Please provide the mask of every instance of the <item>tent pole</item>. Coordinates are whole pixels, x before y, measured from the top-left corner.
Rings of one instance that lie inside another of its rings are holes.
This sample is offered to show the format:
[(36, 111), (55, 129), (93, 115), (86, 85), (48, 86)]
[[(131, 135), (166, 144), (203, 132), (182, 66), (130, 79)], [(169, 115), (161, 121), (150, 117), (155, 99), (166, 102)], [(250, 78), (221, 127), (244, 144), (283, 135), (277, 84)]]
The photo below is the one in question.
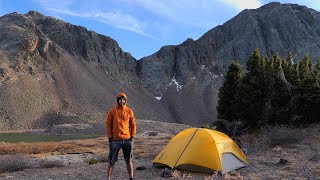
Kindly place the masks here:
[(190, 139), (188, 143), (185, 147), (178, 159), (174, 166), (172, 167), (175, 168), (176, 166), (183, 154), (186, 149), (195, 135), (196, 133), (199, 129), (198, 127), (197, 129), (194, 133)]

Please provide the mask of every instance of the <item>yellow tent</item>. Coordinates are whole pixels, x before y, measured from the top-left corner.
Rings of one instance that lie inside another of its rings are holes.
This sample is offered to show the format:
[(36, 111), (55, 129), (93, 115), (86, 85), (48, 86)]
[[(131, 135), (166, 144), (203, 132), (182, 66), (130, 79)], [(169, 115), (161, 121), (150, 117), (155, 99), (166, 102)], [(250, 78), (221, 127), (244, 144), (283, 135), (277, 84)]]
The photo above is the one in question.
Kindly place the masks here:
[(220, 171), (224, 173), (225, 172), (243, 167), (248, 166), (248, 163), (244, 154), (241, 150), (232, 139), (223, 133), (213, 130), (201, 128), (191, 128), (183, 131), (177, 134), (163, 149), (156, 157), (153, 161), (154, 166), (157, 167), (168, 166), (172, 168), (197, 172), (213, 173), (216, 170)]

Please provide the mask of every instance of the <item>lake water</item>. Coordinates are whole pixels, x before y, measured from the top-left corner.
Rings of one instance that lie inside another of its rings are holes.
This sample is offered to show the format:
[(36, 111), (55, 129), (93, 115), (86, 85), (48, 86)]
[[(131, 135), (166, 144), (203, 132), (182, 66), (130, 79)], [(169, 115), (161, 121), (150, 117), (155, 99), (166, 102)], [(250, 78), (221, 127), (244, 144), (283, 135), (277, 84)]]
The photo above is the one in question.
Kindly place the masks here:
[(57, 142), (65, 140), (85, 139), (95, 138), (99, 136), (81, 135), (41, 135), (26, 133), (0, 133), (0, 142), (8, 142), (12, 143), (21, 142), (48, 142), (52, 141)]

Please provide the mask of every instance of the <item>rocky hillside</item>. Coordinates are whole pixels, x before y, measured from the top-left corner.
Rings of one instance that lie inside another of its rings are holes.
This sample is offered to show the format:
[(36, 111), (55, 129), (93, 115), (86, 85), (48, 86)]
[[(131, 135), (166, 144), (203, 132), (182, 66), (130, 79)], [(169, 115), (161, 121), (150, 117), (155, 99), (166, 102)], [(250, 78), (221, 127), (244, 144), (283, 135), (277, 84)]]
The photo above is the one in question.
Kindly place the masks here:
[(1, 55), (0, 66), (0, 129), (21, 129), (45, 127), (51, 124), (63, 123), (67, 120), (72, 121), (92, 119), (91, 115), (96, 117), (92, 118), (98, 121), (104, 121), (106, 111), (115, 105), (115, 96), (122, 91), (127, 92), (129, 99), (129, 106), (132, 104), (138, 118), (147, 117), (158, 120), (165, 121), (173, 120), (151, 93), (137, 85), (136, 67), (136, 61), (129, 53), (123, 52), (116, 42), (112, 39), (88, 30), (83, 27), (71, 25), (60, 20), (31, 11), (26, 14), (13, 13), (0, 17), (0, 51)]
[(243, 11), (229, 21), (210, 30), (197, 40), (188, 39), (180, 45), (163, 47), (157, 52), (152, 55), (137, 61), (128, 52), (123, 52), (115, 40), (88, 30), (33, 11), (26, 14), (13, 13), (0, 17), (0, 129), (19, 129), (45, 127), (51, 124), (63, 123), (66, 118), (73, 122), (85, 119), (93, 119), (101, 121), (106, 111), (114, 105), (116, 94), (121, 91), (127, 92), (129, 97), (129, 104), (136, 112), (137, 117), (161, 121), (176, 122), (199, 126), (215, 120), (218, 89), (223, 81), (223, 76), (228, 65), (234, 59), (239, 60), (243, 64), (254, 49), (259, 48), (262, 54), (270, 56), (277, 52), (284, 58), (291, 50), (296, 61), (306, 54), (310, 55), (312, 59), (317, 60), (320, 56), (320, 13), (307, 7), (291, 4), (270, 3), (257, 9)]
[[(216, 116), (215, 108), (217, 100), (217, 94), (220, 83), (223, 79), (223, 75), (229, 64), (233, 60), (238, 60), (244, 65), (250, 54), (258, 47), (262, 55), (270, 57), (278, 52), (282, 58), (286, 57), (290, 51), (294, 57), (294, 61), (300, 60), (303, 56), (308, 55), (314, 60), (318, 60), (320, 56), (320, 13), (307, 7), (294, 4), (282, 4), (274, 2), (263, 6), (257, 9), (243, 11), (229, 21), (210, 30), (197, 40), (188, 39), (180, 45), (174, 46), (165, 46), (152, 55), (144, 58), (138, 62), (138, 67), (140, 76), (145, 87), (157, 96), (163, 96), (162, 103), (178, 121), (192, 122), (196, 124), (202, 121), (208, 121), (213, 120)], [(171, 84), (176, 84), (177, 90), (170, 88)]]

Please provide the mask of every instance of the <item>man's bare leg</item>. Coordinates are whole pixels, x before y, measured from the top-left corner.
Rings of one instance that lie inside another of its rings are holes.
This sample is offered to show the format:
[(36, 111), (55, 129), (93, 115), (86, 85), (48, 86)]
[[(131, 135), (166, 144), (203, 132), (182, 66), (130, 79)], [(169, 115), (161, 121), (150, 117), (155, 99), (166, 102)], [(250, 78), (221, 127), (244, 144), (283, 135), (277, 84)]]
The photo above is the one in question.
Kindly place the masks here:
[(126, 163), (127, 167), (127, 170), (130, 177), (131, 178), (133, 178), (133, 163), (132, 162), (128, 162)]
[(107, 171), (107, 180), (110, 180), (111, 178), (112, 173), (114, 168), (114, 165), (112, 165), (109, 163), (108, 162)]

